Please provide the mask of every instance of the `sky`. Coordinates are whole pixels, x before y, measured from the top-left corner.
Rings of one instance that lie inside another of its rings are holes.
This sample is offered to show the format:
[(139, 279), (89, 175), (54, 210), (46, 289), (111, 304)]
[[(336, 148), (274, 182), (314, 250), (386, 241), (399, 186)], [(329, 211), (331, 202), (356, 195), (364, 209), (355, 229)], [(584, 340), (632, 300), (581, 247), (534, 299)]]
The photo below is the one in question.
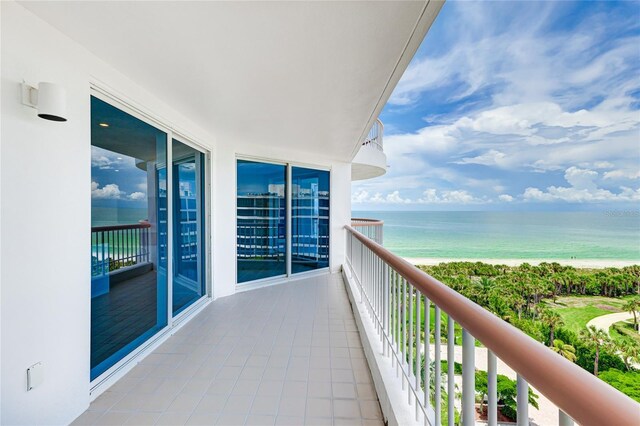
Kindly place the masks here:
[(91, 189), (92, 207), (145, 208), (147, 204), (147, 173), (135, 166), (135, 158), (92, 146)]
[(385, 126), (384, 147), (389, 167), (383, 177), (352, 183), (352, 210), (563, 210), (624, 209), (638, 211), (640, 204), (640, 2), (566, 2), (459, 2), (450, 0), (446, 2), (380, 116)]

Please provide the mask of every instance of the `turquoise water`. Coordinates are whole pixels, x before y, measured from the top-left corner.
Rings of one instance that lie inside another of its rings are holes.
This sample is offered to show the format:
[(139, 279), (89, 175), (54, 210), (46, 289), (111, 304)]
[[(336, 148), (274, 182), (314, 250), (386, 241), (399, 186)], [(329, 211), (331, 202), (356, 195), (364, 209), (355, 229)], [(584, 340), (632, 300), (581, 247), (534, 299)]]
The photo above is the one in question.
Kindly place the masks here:
[(542, 259), (557, 260), (582, 259), (615, 260), (640, 260), (640, 214), (636, 211), (578, 212), (370, 212), (356, 211), (351, 216), (380, 219), (384, 221), (384, 246), (402, 257), (494, 259)]
[(91, 227), (121, 225), (132, 224), (137, 224), (139, 221), (148, 219), (148, 213), (146, 208), (123, 208), (101, 207), (92, 207), (92, 220)]

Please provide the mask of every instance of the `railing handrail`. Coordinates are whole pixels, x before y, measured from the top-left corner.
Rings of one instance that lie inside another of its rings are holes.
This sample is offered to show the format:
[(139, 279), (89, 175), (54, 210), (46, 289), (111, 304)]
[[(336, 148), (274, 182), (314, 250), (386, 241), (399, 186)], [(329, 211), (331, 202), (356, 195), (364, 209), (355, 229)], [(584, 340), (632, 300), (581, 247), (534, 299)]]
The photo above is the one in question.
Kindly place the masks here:
[(361, 218), (351, 218), (351, 226), (355, 227), (360, 226), (382, 226), (384, 225), (384, 221), (375, 219)]
[(141, 229), (150, 228), (151, 224), (147, 222), (140, 222), (142, 223), (133, 224), (119, 225), (103, 226), (91, 227), (91, 232), (100, 232), (113, 231), (133, 229)]
[(599, 425), (608, 424), (617, 425), (636, 424), (640, 416), (640, 404), (594, 376), (488, 311), (365, 236), (347, 224), (345, 228), (365, 246), (392, 268), (412, 285), (449, 315), (473, 336), (562, 410), (582, 425)]

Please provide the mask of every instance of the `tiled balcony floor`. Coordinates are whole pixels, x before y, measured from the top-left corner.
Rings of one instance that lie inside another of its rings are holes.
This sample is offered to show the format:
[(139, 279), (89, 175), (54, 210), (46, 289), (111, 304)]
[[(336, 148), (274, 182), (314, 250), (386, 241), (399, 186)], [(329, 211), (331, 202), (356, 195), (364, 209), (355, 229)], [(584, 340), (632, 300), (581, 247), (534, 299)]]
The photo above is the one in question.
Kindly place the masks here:
[(341, 276), (334, 273), (238, 294), (215, 301), (92, 403), (90, 407), (74, 424), (263, 425), (382, 425), (380, 409)]

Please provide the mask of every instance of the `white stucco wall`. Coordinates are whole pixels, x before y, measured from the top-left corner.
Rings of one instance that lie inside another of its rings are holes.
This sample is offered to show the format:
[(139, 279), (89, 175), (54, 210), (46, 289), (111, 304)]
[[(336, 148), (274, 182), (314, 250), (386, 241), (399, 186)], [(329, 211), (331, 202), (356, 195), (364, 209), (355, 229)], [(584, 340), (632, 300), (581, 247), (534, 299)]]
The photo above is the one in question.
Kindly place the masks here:
[[(95, 81), (170, 126), (193, 138), (212, 151), (213, 274), (213, 295), (219, 297), (235, 293), (235, 159), (238, 154), (327, 167), (332, 169), (331, 190), (331, 266), (334, 271), (339, 269), (344, 257), (344, 225), (350, 220), (350, 163), (306, 157), (302, 141), (300, 152), (282, 151), (251, 141), (238, 141), (224, 135), (210, 135), (161, 101), (162, 94), (153, 95), (17, 4), (3, 1), (1, 5), (1, 57), (2, 61), (0, 159), (1, 228), (0, 233), (0, 333), (1, 424), (66, 424), (83, 412), (89, 405), (90, 305), (90, 225), (91, 211), (90, 188), (90, 84)], [(35, 110), (21, 105), (19, 84), (24, 79), (33, 85), (47, 80), (64, 86), (67, 92), (68, 123), (55, 123), (37, 118)], [(45, 371), (43, 385), (26, 393), (26, 368), (41, 361)]]

